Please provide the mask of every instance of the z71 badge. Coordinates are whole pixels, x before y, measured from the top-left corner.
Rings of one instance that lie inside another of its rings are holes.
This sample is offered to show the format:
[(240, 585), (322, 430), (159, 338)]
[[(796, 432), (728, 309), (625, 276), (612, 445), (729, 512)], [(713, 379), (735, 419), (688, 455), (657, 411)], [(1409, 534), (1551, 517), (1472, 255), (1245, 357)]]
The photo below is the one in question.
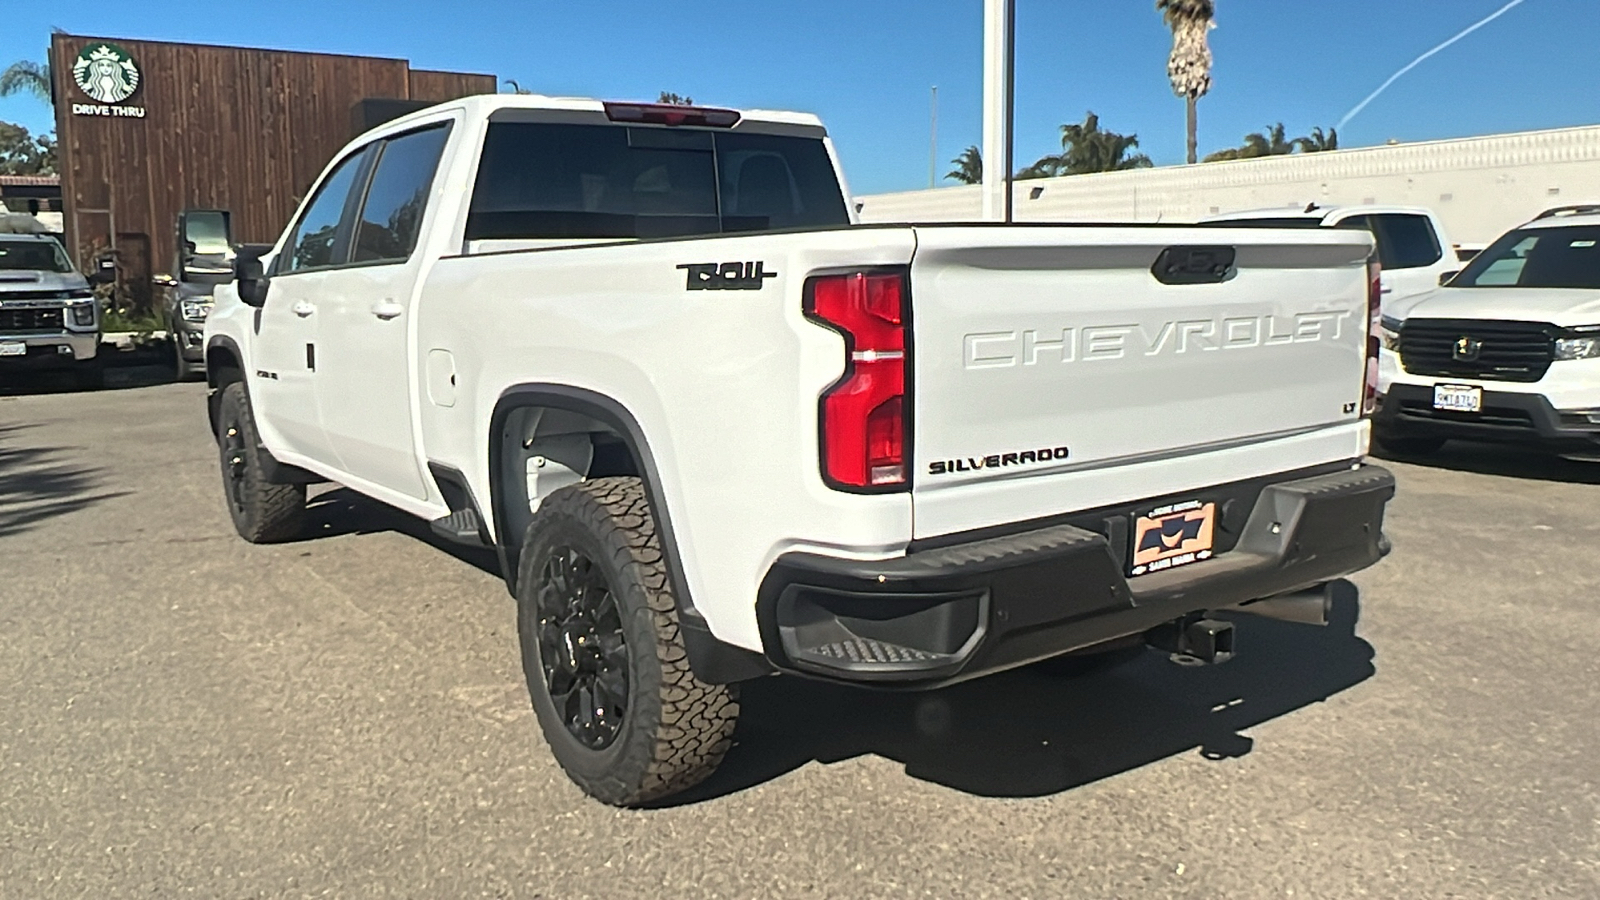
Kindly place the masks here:
[(686, 290), (692, 291), (705, 290), (761, 290), (766, 279), (778, 277), (778, 273), (765, 271), (764, 262), (733, 262), (718, 264), (687, 264), (676, 266), (681, 270), (686, 270)]

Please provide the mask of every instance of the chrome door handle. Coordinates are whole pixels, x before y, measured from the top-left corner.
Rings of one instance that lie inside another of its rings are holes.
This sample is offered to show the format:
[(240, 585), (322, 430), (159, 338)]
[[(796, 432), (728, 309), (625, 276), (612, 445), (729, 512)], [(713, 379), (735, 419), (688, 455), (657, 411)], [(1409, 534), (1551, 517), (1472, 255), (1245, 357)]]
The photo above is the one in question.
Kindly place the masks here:
[(403, 313), (404, 309), (402, 305), (390, 298), (376, 303), (372, 308), (372, 312), (377, 318), (387, 321), (398, 317)]
[(316, 307), (308, 301), (300, 300), (295, 303), (292, 308), (292, 312), (297, 316), (303, 318), (311, 316), (315, 311)]

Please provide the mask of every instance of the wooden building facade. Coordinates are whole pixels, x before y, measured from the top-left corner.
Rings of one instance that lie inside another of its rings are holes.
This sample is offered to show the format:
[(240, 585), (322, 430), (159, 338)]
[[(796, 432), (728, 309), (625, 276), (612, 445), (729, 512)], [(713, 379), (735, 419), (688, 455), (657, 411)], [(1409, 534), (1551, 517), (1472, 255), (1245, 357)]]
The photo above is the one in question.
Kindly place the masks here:
[(335, 152), (369, 124), (375, 109), (393, 113), (412, 107), (498, 90), (495, 76), (416, 70), (402, 60), (55, 34), (48, 55), (53, 79), (65, 231), (69, 252), (86, 268), (95, 255), (115, 246), (126, 287), (137, 300), (149, 298), (151, 275), (170, 272), (176, 259), (175, 218), (186, 208), (229, 209), (236, 242), (263, 243), (275, 240), (310, 185)]

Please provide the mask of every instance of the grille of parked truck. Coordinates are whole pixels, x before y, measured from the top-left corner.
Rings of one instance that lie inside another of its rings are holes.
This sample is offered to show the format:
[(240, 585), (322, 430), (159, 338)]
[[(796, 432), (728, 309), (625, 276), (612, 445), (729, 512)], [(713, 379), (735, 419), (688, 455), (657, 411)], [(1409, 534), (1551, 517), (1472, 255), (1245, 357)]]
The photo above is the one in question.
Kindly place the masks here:
[(360, 137), (332, 161), (274, 248), (242, 250), (205, 326), (206, 363), (228, 506), (239, 534), (258, 543), (302, 536), (307, 483), (333, 480), (432, 522), (439, 536), (494, 548), (517, 605), (523, 667), (538, 720), (554, 755), (585, 792), (610, 804), (643, 804), (687, 789), (713, 773), (731, 743), (741, 682), (779, 672), (882, 689), (928, 689), (1067, 654), (1092, 654), (1148, 641), (1185, 660), (1216, 663), (1248, 648), (1218, 609), (1323, 622), (1329, 582), (1376, 563), (1388, 550), (1381, 523), (1394, 479), (1364, 462), (1376, 389), (1379, 276), (1372, 235), (1364, 230), (1142, 226), (857, 226), (826, 130), (814, 116), (506, 95), (469, 98), (406, 116)]
[(61, 245), (51, 235), (0, 233), (0, 374), (30, 370), (53, 369), (70, 371), (81, 387), (92, 388), (99, 384), (101, 374), (97, 355), (100, 338), (100, 311), (89, 282), (71, 263)]

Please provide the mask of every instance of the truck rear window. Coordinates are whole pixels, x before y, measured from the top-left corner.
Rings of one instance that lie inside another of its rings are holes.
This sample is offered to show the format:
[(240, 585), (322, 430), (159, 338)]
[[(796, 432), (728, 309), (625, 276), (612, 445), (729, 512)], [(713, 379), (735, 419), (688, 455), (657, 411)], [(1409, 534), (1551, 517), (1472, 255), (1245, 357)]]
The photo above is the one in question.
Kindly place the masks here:
[(848, 212), (824, 143), (816, 138), (646, 127), (510, 122), (490, 123), (466, 227), (466, 239), (656, 238), (848, 225)]

